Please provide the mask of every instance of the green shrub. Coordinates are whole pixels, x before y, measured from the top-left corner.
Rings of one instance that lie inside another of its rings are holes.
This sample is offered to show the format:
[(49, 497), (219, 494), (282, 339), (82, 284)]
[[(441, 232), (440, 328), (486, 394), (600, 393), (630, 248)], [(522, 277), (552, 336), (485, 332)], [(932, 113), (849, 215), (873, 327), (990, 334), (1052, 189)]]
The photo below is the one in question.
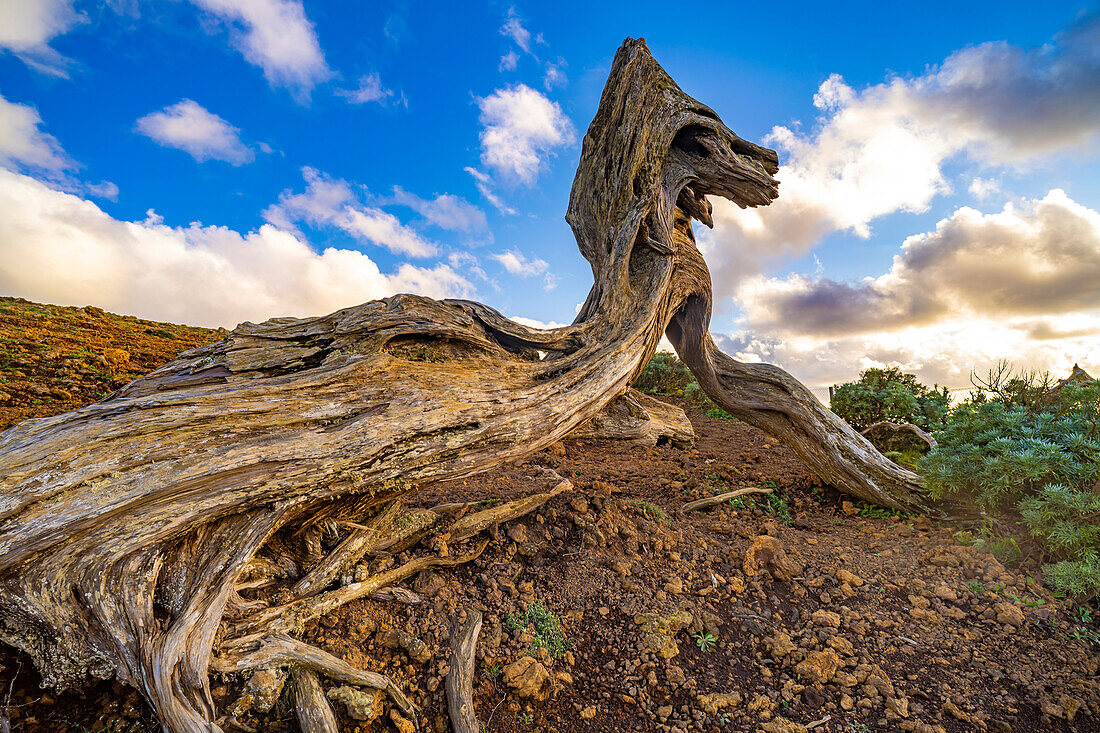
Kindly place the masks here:
[(645, 393), (666, 395), (683, 396), (689, 385), (695, 382), (694, 378), (687, 366), (674, 354), (666, 352), (656, 352), (633, 384), (635, 388)]
[(845, 420), (856, 429), (861, 431), (878, 422), (912, 423), (927, 431), (941, 427), (949, 406), (949, 396), (946, 388), (930, 388), (917, 382), (915, 375), (902, 373), (900, 368), (892, 367), (884, 369), (872, 368), (861, 373), (859, 381), (840, 385), (834, 389), (830, 402), (830, 409)]
[(920, 460), (918, 466), (933, 496), (951, 496), (971, 503), (987, 514), (1017, 513), (1054, 562), (1044, 567), (1046, 583), (1057, 591), (1086, 599), (1100, 594), (1100, 381), (1071, 381), (1056, 384), (1047, 375), (1013, 374), (1003, 363), (961, 404), (950, 411), (944, 428), (936, 433), (938, 447)]
[[(705, 394), (686, 365), (674, 354), (667, 352), (656, 352), (632, 385), (640, 391), (651, 394), (681, 397), (694, 406), (712, 410), (720, 410)], [(725, 414), (716, 416), (725, 417), (729, 413)]]

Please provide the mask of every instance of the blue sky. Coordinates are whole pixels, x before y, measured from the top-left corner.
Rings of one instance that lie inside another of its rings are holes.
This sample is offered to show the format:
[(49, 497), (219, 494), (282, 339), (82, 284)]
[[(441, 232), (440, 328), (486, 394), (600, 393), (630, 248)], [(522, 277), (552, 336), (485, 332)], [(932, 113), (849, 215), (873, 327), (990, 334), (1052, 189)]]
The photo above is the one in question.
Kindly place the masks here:
[(1061, 372), (1075, 361), (1100, 372), (1100, 148), (1100, 22), (1088, 3), (923, 3), (914, 7), (868, 3), (717, 6), (678, 15), (665, 3), (358, 3), (287, 0), (0, 0), (0, 293), (59, 303), (95, 305), (151, 318), (224, 326), (281, 315), (310, 315), (403, 290), (477, 298), (513, 316), (566, 324), (592, 281), (563, 217), (584, 131), (594, 112), (614, 52), (625, 36), (641, 37), (681, 87), (716, 110), (736, 133), (780, 150), (781, 199), (769, 209), (746, 213), (716, 201), (716, 229), (697, 233), (715, 275), (715, 338), (737, 358), (777, 362), (818, 389), (872, 366), (897, 363), (926, 379), (956, 387), (1000, 357)]

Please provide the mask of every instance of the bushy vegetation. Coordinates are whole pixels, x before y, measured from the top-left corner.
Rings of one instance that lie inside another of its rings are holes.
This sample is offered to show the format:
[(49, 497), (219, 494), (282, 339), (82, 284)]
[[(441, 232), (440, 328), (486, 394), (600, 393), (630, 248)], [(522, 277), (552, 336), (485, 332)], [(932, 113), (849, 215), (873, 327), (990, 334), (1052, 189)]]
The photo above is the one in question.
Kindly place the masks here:
[(1100, 596), (1100, 381), (1078, 378), (1057, 382), (1048, 375), (1015, 373), (1003, 362), (984, 380), (975, 380), (975, 392), (949, 412), (942, 428), (936, 432), (938, 447), (920, 460), (918, 466), (934, 496), (948, 496), (971, 503), (987, 516), (1004, 516), (1022, 519), (1049, 562), (1044, 568), (1045, 582), (1055, 590), (1083, 599)]
[(686, 365), (674, 354), (667, 352), (656, 352), (632, 386), (639, 390), (649, 394), (682, 397), (692, 405), (706, 410), (709, 416), (733, 419), (732, 415), (715, 405), (705, 394)]
[(830, 400), (830, 409), (858, 430), (863, 431), (876, 422), (912, 423), (927, 431), (941, 428), (950, 404), (947, 388), (929, 387), (917, 382), (915, 375), (903, 373), (897, 366), (883, 369), (873, 368), (863, 371), (858, 381), (840, 385), (835, 388)]

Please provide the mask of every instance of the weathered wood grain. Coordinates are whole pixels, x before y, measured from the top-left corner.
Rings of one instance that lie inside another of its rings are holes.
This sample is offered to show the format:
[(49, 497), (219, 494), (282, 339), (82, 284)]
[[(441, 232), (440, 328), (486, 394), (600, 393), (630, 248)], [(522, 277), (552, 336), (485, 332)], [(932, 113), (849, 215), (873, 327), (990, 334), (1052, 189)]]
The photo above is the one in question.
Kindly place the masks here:
[(452, 634), (450, 668), (446, 678), (445, 688), (451, 725), (455, 733), (480, 733), (481, 729), (474, 706), (473, 689), (474, 667), (477, 639), (482, 626), (482, 614), (475, 610), (469, 609), (465, 623), (456, 626)]

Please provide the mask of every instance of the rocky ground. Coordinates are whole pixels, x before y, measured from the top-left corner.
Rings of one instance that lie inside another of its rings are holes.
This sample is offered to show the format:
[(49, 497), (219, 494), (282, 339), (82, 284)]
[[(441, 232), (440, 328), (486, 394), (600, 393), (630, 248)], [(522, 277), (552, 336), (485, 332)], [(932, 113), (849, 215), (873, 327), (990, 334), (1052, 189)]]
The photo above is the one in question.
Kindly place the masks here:
[[(1052, 596), (1033, 580), (1035, 568), (1002, 566), (993, 556), (955, 541), (955, 529), (923, 516), (899, 516), (854, 503), (816, 481), (789, 449), (743, 423), (687, 409), (698, 436), (694, 447), (632, 447), (605, 442), (567, 441), (528, 459), (460, 483), (427, 488), (409, 500), (424, 507), (461, 500), (484, 505), (525, 495), (539, 466), (553, 468), (575, 486), (523, 519), (501, 528), (480, 558), (466, 566), (422, 573), (408, 587), (424, 600), (417, 605), (381, 600), (358, 600), (307, 631), (306, 639), (355, 665), (392, 676), (421, 709), (422, 730), (449, 731), (442, 682), (448, 668), (450, 630), (472, 609), (485, 615), (474, 675), (477, 713), (486, 731), (900, 731), (1100, 731), (1100, 632), (1084, 610)], [(152, 717), (134, 693), (117, 684), (101, 683), (83, 695), (43, 693), (19, 656), (7, 650), (0, 658), (0, 705), (7, 705), (13, 731), (153, 731)], [(81, 373), (60, 343), (73, 344), (72, 325), (56, 340), (39, 324), (36, 339), (20, 337), (17, 385), (33, 384), (36, 374), (55, 375), (48, 384), (77, 396), (0, 413), (5, 420), (60, 412), (99, 395), (66, 387), (59, 368), (43, 366), (47, 357)], [(227, 679), (215, 682), (216, 702), (237, 714), (231, 724), (244, 731), (296, 731), (277, 679)], [(344, 731), (402, 730), (404, 719), (379, 710), (382, 702), (348, 686), (329, 689)], [(157, 360), (126, 339), (157, 328), (183, 339), (202, 336), (197, 330), (136, 321), (113, 336), (97, 333), (94, 348), (123, 350), (146, 371)], [(775, 492), (684, 515), (683, 503), (742, 485), (771, 488)], [(41, 306), (58, 324), (83, 319), (78, 310)], [(0, 321), (0, 332), (11, 346), (13, 319)], [(251, 683), (255, 703), (234, 707)], [(406, 558), (372, 560), (368, 573)], [(22, 387), (0, 386), (9, 395), (35, 394)]]

